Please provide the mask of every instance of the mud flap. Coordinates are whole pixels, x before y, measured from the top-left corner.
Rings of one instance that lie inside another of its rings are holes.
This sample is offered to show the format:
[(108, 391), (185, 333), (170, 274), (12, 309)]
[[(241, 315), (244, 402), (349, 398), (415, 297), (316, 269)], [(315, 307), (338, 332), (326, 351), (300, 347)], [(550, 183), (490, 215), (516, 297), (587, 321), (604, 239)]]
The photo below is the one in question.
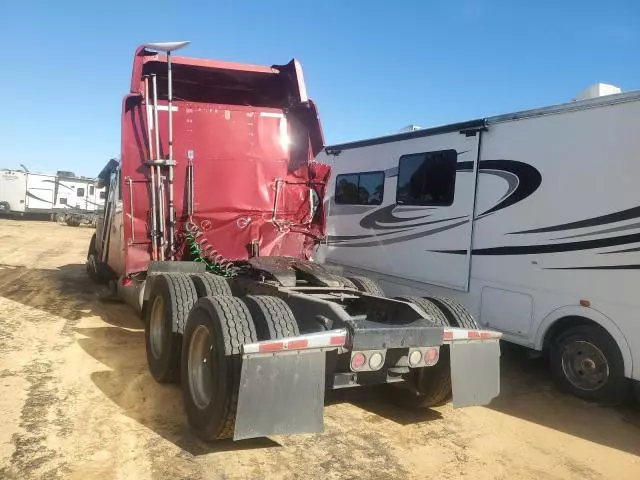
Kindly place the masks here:
[(497, 397), (500, 391), (500, 346), (498, 340), (494, 341), (470, 342), (452, 342), (450, 346), (452, 393), (454, 408), (478, 405), (488, 405), (493, 398)]
[(243, 360), (234, 436), (234, 440), (267, 436), (322, 432), (325, 384), (325, 353), (319, 349), (308, 351), (293, 351), (270, 354), (244, 355)]

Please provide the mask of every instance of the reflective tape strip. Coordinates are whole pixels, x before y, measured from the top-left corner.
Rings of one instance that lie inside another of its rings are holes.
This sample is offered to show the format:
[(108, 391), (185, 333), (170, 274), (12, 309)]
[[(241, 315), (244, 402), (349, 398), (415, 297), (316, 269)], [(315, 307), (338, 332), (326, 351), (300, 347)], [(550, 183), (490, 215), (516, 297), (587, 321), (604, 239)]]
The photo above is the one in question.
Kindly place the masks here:
[(283, 351), (291, 351), (326, 348), (333, 349), (344, 346), (347, 340), (347, 333), (346, 328), (324, 332), (276, 340), (271, 340), (248, 344), (243, 345), (243, 354), (262, 353), (267, 353)]
[(443, 342), (448, 343), (454, 341), (493, 340), (497, 340), (502, 337), (502, 333), (494, 331), (484, 330), (465, 329), (455, 328), (445, 328), (443, 334)]

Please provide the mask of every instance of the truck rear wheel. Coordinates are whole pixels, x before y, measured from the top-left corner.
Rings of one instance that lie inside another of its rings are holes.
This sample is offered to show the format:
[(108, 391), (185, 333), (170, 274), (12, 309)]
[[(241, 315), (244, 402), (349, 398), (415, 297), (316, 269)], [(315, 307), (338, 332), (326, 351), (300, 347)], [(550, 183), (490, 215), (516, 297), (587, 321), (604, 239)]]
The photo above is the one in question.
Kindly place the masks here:
[(257, 335), (259, 341), (277, 339), (299, 335), (299, 328), (292, 311), (288, 305), (280, 298), (271, 296), (246, 296), (241, 299), (246, 305), (250, 312), (253, 319)]
[(559, 333), (552, 343), (549, 356), (551, 369), (554, 379), (559, 388), (580, 398), (591, 401), (608, 404), (618, 404), (625, 400), (629, 392), (629, 383), (624, 374), (624, 364), (622, 356), (614, 339), (602, 328), (596, 325), (579, 325), (565, 329)]
[[(387, 386), (387, 391), (391, 401), (400, 406), (413, 409), (431, 407), (445, 403), (451, 397), (452, 389), (450, 371), (450, 354), (448, 346), (441, 346), (440, 351), (440, 357), (437, 364), (431, 367), (425, 367), (411, 370), (405, 381), (410, 383), (409, 388), (403, 388), (392, 384)], [(431, 319), (436, 326), (446, 327), (450, 326), (448, 318), (436, 304), (429, 299), (417, 297), (403, 296), (396, 299), (413, 304), (423, 310)]]
[(352, 277), (346, 277), (357, 289), (365, 293), (381, 297), (385, 297), (386, 296), (384, 292), (377, 282), (367, 277), (361, 276), (354, 276)]
[(223, 277), (208, 273), (198, 273), (194, 274), (190, 274), (191, 279), (196, 289), (199, 299), (200, 297), (221, 295), (232, 296), (232, 292), (228, 281)]
[(479, 327), (475, 319), (460, 302), (452, 298), (446, 297), (424, 297), (428, 300), (436, 304), (447, 318), (448, 320), (449, 326), (471, 329), (478, 329)]
[(246, 305), (238, 298), (226, 296), (200, 298), (192, 309), (185, 330), (181, 369), (183, 398), (189, 424), (199, 437), (208, 441), (233, 437), (242, 363), (242, 345), (255, 342), (257, 338), (251, 315)]
[(180, 366), (182, 338), (180, 333), (184, 331), (184, 327), (191, 308), (198, 298), (195, 288), (189, 277), (181, 274), (161, 274), (154, 278), (147, 306), (145, 310), (145, 340), (147, 360), (150, 372), (157, 382), (170, 382), (178, 380), (180, 372)]

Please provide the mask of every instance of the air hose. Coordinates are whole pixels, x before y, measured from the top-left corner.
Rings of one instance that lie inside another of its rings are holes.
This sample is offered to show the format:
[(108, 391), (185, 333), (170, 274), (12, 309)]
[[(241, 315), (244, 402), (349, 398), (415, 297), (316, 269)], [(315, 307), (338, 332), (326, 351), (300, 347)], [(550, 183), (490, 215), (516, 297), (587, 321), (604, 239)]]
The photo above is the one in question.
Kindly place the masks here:
[(203, 235), (201, 228), (190, 220), (185, 226), (185, 238), (190, 254), (195, 262), (205, 263), (206, 270), (218, 275), (228, 277), (234, 276), (237, 270), (232, 261), (225, 258), (218, 252), (213, 247)]

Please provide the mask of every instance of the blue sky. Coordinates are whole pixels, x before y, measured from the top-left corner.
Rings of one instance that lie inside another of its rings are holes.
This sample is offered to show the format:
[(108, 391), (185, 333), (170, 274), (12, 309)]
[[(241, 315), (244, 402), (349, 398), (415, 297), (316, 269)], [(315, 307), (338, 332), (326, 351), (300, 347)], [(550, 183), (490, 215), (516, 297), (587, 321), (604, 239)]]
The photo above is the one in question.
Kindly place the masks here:
[(625, 90), (640, 89), (640, 1), (619, 1), (411, 0), (385, 1), (291, 0), (181, 1), (157, 0), (153, 2), (0, 0), (0, 88), (3, 106), (0, 117), (0, 167), (17, 167), (20, 162), (37, 171), (70, 170), (93, 177), (108, 159), (119, 154), (121, 100), (128, 87), (133, 53), (138, 44), (151, 41), (192, 40), (186, 55), (262, 64), (286, 63), (292, 56), (302, 60), (309, 92), (319, 105), (327, 144), (392, 133), (412, 123), (430, 126), (567, 101), (582, 89), (598, 81), (616, 84)]

